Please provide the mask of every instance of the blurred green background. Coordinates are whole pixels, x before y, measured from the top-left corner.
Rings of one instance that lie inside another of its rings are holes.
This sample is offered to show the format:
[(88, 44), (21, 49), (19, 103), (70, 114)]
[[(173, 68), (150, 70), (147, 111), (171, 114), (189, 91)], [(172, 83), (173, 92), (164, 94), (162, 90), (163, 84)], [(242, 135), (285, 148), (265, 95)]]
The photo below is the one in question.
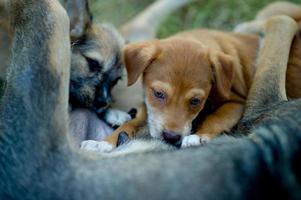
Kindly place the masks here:
[[(160, 38), (168, 36), (176, 32), (193, 28), (206, 27), (226, 30), (230, 30), (237, 24), (244, 21), (253, 19), (256, 14), (261, 8), (270, 3), (276, 1), (270, 0), (197, 0), (193, 3), (191, 3), (181, 9), (176, 11), (169, 16), (161, 26), (158, 35)], [(140, 11), (141, 11), (154, 0), (92, 0), (90, 5), (96, 21), (103, 22), (108, 22), (113, 24), (118, 27), (119, 26), (126, 22), (134, 16)], [(301, 3), (301, 0), (292, 0), (290, 2)]]

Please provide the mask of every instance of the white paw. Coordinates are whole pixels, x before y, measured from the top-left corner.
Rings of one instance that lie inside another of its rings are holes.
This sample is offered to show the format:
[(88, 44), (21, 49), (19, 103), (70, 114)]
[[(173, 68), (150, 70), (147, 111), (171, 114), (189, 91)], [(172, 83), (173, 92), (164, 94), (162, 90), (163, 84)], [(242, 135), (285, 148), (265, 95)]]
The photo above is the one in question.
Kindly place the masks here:
[(113, 146), (109, 143), (105, 141), (97, 141), (91, 140), (87, 140), (82, 142), (81, 141), (81, 145), (80, 149), (88, 151), (98, 152), (101, 153), (105, 153), (109, 152), (113, 150)]
[(197, 146), (201, 144), (201, 138), (197, 135), (188, 135), (190, 136), (185, 136), (182, 141), (181, 148), (184, 148), (192, 146)]
[(197, 135), (188, 135), (190, 136), (185, 136), (182, 141), (181, 148), (184, 148), (192, 146), (197, 146), (199, 145), (208, 143), (211, 139), (210, 137), (206, 136), (201, 136), (201, 137)]
[(117, 125), (119, 126), (128, 121), (131, 120), (131, 116), (127, 113), (126, 112), (115, 109), (109, 109), (106, 113), (104, 119), (105, 117), (105, 121), (112, 125), (112, 126)]

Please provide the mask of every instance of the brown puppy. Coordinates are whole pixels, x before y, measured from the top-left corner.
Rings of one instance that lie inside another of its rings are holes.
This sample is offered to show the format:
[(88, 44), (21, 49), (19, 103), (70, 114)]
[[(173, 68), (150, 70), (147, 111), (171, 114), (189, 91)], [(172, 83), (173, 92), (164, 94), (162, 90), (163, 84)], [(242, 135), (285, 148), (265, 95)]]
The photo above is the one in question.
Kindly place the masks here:
[[(245, 101), (252, 82), (260, 41), (257, 35), (230, 33), (204, 29), (180, 33), (167, 39), (139, 43), (128, 45), (124, 50), (124, 59), (128, 75), (128, 84), (132, 85), (142, 74), (145, 93), (145, 104), (136, 119), (125, 124), (105, 140), (114, 146), (120, 133), (125, 131), (131, 138), (135, 135), (138, 129), (147, 119), (151, 136), (157, 138), (161, 138), (172, 144), (181, 144), (182, 147), (198, 145), (215, 137), (224, 131), (228, 131), (233, 128), (243, 114)], [(297, 34), (292, 44), (287, 73), (287, 92), (289, 97), (294, 98), (301, 97), (301, 91), (297, 89), (301, 79), (301, 41), (300, 34)], [(203, 116), (203, 121), (197, 125), (196, 135), (190, 135), (193, 121), (204, 108), (205, 104), (210, 103), (211, 113)]]
[[(175, 144), (182, 141), (182, 146), (196, 145), (206, 141), (214, 137), (223, 131), (228, 131), (235, 125), (242, 115), (245, 99), (248, 89), (251, 84), (251, 77), (254, 71), (250, 69), (244, 69), (243, 65), (251, 66), (256, 57), (257, 45), (254, 41), (256, 37), (245, 37), (240, 35), (234, 36), (224, 33), (206, 30), (200, 30), (189, 32), (181, 33), (168, 39), (139, 43), (127, 46), (124, 51), (124, 57), (125, 63), (128, 73), (128, 81), (129, 85), (133, 84), (142, 73), (145, 93), (145, 102), (147, 113), (148, 123), (151, 136), (157, 138), (162, 138), (170, 143)], [(206, 102), (209, 102), (215, 111), (207, 116), (198, 127), (195, 135), (190, 136), (193, 121), (204, 107)], [(144, 118), (140, 118), (135, 121), (131, 121), (122, 126), (118, 131), (124, 131), (131, 136)], [(239, 60), (237, 49), (249, 46), (242, 55), (245, 57), (242, 65)], [(114, 134), (106, 139), (114, 145)], [(221, 50), (225, 49), (234, 54), (226, 53)], [(223, 39), (224, 43), (222, 45), (217, 38)], [(204, 42), (199, 39), (197, 38), (203, 38)], [(243, 74), (248, 73), (249, 77)]]

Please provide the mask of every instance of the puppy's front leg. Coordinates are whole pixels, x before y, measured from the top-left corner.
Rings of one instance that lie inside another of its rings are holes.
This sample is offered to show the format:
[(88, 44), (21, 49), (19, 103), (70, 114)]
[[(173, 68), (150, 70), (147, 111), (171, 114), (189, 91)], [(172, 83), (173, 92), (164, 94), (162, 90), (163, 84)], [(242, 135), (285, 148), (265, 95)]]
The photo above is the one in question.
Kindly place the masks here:
[[(92, 142), (94, 152), (95, 151), (104, 152), (108, 152), (112, 150), (113, 148), (117, 146), (118, 138), (121, 133), (122, 133), (126, 134), (129, 138), (133, 138), (136, 134), (139, 129), (145, 125), (147, 117), (147, 114), (145, 105), (143, 103), (143, 105), (138, 111), (136, 118), (127, 122), (114, 131), (112, 134), (105, 138), (105, 140), (100, 142), (96, 141)], [(91, 145), (87, 142), (90, 142), (88, 141), (84, 143), (83, 142), (81, 148), (84, 149), (89, 149)]]
[(244, 108), (244, 106), (242, 103), (232, 102), (228, 102), (219, 107), (215, 112), (207, 117), (206, 118), (199, 126), (197, 131), (195, 135), (191, 135), (184, 137), (182, 143), (182, 147), (194, 146), (199, 145), (202, 143), (205, 143), (209, 141), (224, 131), (230, 131), (238, 122), (242, 116)]
[(114, 146), (118, 145), (117, 144), (118, 137), (120, 133), (125, 132), (128, 136), (129, 138), (133, 138), (137, 132), (139, 128), (141, 128), (146, 122), (147, 117), (146, 108), (144, 104), (143, 105), (138, 111), (136, 118), (127, 122), (113, 132), (113, 134), (112, 134), (105, 139), (105, 140)]
[(104, 116), (104, 120), (111, 125), (114, 126), (116, 125), (119, 126), (130, 120), (131, 120), (131, 115), (123, 111), (117, 109), (111, 108), (109, 108), (105, 114)]

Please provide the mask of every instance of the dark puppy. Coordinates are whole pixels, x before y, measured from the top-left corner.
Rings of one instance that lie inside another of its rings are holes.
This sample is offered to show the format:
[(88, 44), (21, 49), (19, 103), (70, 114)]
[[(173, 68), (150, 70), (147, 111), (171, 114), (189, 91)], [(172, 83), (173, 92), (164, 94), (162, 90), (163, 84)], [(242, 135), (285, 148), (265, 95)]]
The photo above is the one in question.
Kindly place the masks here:
[[(122, 37), (112, 25), (94, 23), (92, 15), (90, 11), (88, 1), (86, 0), (64, 0), (63, 3), (64, 4), (70, 19), (70, 35), (72, 47), (70, 83), (70, 104), (72, 108), (86, 108), (96, 113), (103, 114), (109, 107), (112, 102), (111, 90), (116, 84), (122, 75), (121, 51), (124, 41)], [(0, 25), (1, 29), (0, 34), (1, 43), (0, 47), (0, 57), (1, 61), (0, 68), (0, 78), (5, 80), (9, 48), (13, 34), (10, 25), (10, 16), (5, 9), (4, 1), (0, 0)], [(107, 117), (110, 123), (119, 125), (130, 118), (128, 115), (118, 111), (115, 117), (119, 117), (119, 120), (114, 120), (114, 117), (104, 115), (105, 119)]]
[(93, 23), (92, 19), (92, 15), (89, 9), (89, 5), (87, 0), (81, 0), (77, 1), (71, 0), (66, 0), (65, 5), (70, 21), (71, 51), (72, 49), (71, 60), (70, 89), (70, 94), (69, 99), (72, 109), (77, 108), (86, 108), (102, 115), (107, 122), (114, 125), (119, 125), (131, 118), (125, 113), (115, 110), (107, 110), (112, 102), (111, 90), (122, 76), (121, 49), (124, 43), (123, 39), (115, 29), (114, 27), (108, 25)]
[[(122, 68), (120, 52), (124, 42), (123, 38), (117, 32), (114, 27), (104, 24), (93, 23), (92, 15), (89, 9), (89, 5), (87, 0), (65, 0), (64, 4), (70, 19), (70, 35), (72, 47), (71, 50), (71, 66), (69, 98), (71, 120), (70, 124), (71, 136), (75, 141), (79, 141), (78, 135), (86, 135), (81, 139), (98, 139), (102, 136), (108, 134), (107, 132), (92, 133), (91, 130), (99, 130), (98, 127), (107, 125), (100, 120), (92, 120), (89, 123), (90, 129), (83, 128), (88, 119), (94, 119), (95, 113), (97, 113), (100, 119), (104, 120), (111, 125), (120, 125), (131, 118), (127, 113), (114, 109), (109, 108), (112, 101), (111, 89), (115, 86), (117, 82), (122, 76)], [(0, 1), (0, 25), (1, 29), (0, 34), (1, 43), (0, 48), (0, 57), (1, 61), (0, 68), (0, 79), (5, 79), (9, 48), (13, 34), (11, 31), (9, 14), (5, 8), (4, 1)], [(4, 85), (1, 80), (0, 85), (0, 96)], [(76, 109), (85, 107), (85, 111)], [(72, 117), (74, 109), (76, 117)], [(106, 130), (109, 130), (108, 127), (102, 127)], [(79, 111), (83, 113), (78, 115)], [(72, 121), (77, 118), (77, 121)]]

